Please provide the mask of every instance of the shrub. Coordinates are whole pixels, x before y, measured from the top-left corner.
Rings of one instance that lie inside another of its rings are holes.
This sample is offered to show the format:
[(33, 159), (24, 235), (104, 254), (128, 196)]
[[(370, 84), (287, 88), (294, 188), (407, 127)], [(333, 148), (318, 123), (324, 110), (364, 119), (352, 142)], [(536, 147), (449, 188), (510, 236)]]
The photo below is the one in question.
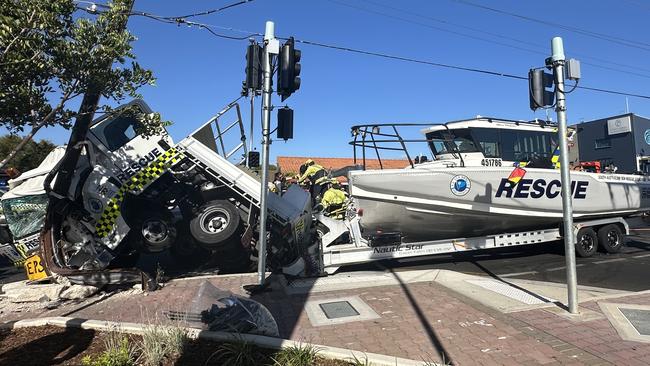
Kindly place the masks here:
[(308, 344), (299, 344), (297, 345), (285, 348), (277, 352), (272, 358), (274, 366), (311, 366), (316, 362), (317, 356), (320, 350), (315, 346)]

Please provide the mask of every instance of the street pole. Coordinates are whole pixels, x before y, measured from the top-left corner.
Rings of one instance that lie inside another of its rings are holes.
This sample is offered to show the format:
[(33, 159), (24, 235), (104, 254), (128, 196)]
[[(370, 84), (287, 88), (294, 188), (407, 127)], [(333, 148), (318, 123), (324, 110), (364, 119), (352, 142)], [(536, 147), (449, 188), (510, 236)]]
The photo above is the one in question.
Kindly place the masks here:
[[(254, 107), (255, 89), (249, 89), (250, 95), (250, 128), (249, 147), (248, 151), (250, 152), (253, 151), (254, 127)], [(247, 158), (247, 165), (250, 169), (248, 158), (248, 155)]]
[(262, 117), (262, 150), (261, 154), (262, 162), (262, 175), (261, 180), (259, 229), (258, 252), (258, 283), (261, 287), (265, 284), (267, 235), (267, 198), (268, 188), (267, 184), (268, 178), (269, 150), (271, 142), (270, 139), (270, 122), (272, 106), (271, 100), (272, 95), (271, 82), (272, 74), (271, 63), (273, 55), (277, 55), (279, 51), (279, 42), (274, 36), (274, 23), (267, 20), (264, 39), (264, 47), (262, 60), (263, 72), (262, 108), (263, 112)]
[(560, 157), (561, 189), (563, 209), (564, 235), (566, 269), (566, 276), (568, 296), (568, 307), (571, 314), (578, 314), (577, 281), (575, 250), (575, 235), (573, 227), (571, 189), (571, 184), (569, 168), (566, 113), (564, 75), (565, 58), (563, 46), (563, 42), (561, 37), (554, 37), (552, 40), (552, 55), (551, 59), (554, 73), (556, 88), (556, 107), (560, 148)]

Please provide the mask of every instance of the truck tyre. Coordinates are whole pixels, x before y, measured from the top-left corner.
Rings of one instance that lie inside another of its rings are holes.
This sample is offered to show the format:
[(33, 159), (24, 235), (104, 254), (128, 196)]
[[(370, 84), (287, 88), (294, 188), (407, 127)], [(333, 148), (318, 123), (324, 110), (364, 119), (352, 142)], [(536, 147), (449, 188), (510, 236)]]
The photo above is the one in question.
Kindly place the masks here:
[(624, 243), (624, 236), (622, 231), (619, 226), (613, 224), (609, 224), (602, 227), (598, 230), (598, 240), (600, 247), (608, 253), (618, 253), (621, 249)]
[(225, 200), (216, 200), (209, 202), (200, 208), (198, 212), (190, 222), (190, 231), (192, 236), (196, 241), (207, 249), (216, 249), (216, 247), (222, 246), (237, 233), (241, 225), (241, 220), (238, 209), (231, 203)]
[(598, 245), (598, 238), (595, 231), (591, 227), (586, 227), (579, 230), (576, 238), (575, 249), (577, 254), (581, 257), (585, 258), (590, 257), (597, 251)]
[(132, 245), (142, 252), (149, 253), (159, 253), (172, 246), (176, 240), (177, 234), (176, 228), (169, 218), (158, 214), (154, 214), (140, 220), (133, 228), (132, 232), (129, 233), (130, 241)]

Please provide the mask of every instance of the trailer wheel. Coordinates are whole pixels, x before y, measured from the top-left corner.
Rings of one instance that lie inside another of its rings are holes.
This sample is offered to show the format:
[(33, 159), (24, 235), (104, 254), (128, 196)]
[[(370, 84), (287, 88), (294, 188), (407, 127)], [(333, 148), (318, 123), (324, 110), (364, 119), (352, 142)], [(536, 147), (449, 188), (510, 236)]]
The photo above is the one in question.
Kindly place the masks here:
[(598, 240), (600, 247), (609, 253), (618, 253), (621, 249), (624, 243), (624, 238), (623, 233), (619, 226), (613, 224), (609, 224), (602, 227), (598, 230)]
[(591, 227), (586, 227), (579, 230), (577, 236), (576, 240), (575, 249), (577, 253), (580, 257), (589, 257), (593, 255), (597, 250), (598, 246), (598, 238), (595, 231)]
[(197, 242), (209, 249), (215, 249), (216, 246), (221, 246), (235, 235), (241, 225), (241, 220), (238, 209), (234, 205), (228, 201), (222, 200), (218, 200), (209, 202), (200, 208), (198, 212), (190, 222), (190, 230), (191, 234)]

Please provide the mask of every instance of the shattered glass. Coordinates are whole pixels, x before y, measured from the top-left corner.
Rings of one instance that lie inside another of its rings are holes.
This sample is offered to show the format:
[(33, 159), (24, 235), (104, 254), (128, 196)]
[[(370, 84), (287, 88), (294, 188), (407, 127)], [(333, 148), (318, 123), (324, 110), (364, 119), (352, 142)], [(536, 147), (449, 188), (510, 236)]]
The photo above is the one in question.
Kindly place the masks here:
[(7, 223), (14, 238), (20, 238), (34, 233), (40, 231), (44, 224), (48, 202), (47, 194), (13, 198), (1, 201)]
[(252, 334), (279, 337), (279, 330), (277, 324), (272, 314), (265, 306), (258, 302), (244, 297), (238, 296), (228, 291), (220, 290), (207, 280), (202, 282), (189, 307), (190, 312), (168, 311), (167, 315), (170, 319), (183, 321), (188, 323), (193, 327), (215, 331), (231, 332), (245, 334)]

